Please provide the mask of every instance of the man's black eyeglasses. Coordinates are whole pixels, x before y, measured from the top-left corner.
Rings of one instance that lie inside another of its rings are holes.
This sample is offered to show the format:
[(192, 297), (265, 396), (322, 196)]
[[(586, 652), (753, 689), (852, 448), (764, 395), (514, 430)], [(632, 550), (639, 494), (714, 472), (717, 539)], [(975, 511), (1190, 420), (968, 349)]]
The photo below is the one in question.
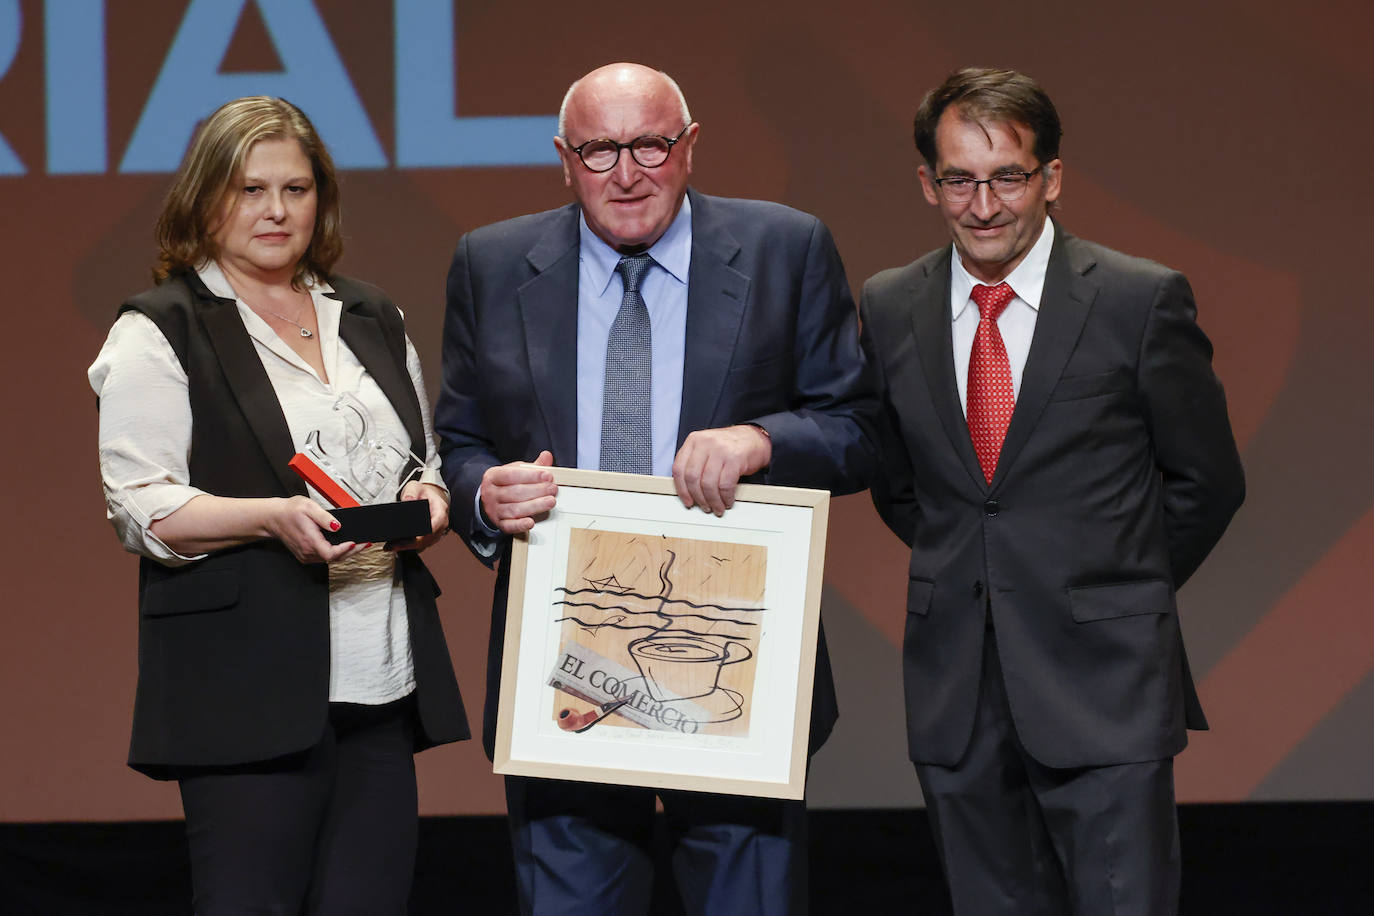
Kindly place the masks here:
[(617, 165), (622, 150), (628, 149), (635, 162), (645, 168), (657, 168), (667, 160), (673, 146), (677, 144), (691, 124), (687, 124), (674, 138), (658, 135), (646, 135), (638, 137), (627, 143), (604, 138), (591, 139), (578, 146), (572, 148), (587, 169), (599, 173), (609, 171)]
[(976, 179), (960, 176), (933, 179), (933, 183), (937, 185), (946, 199), (954, 203), (962, 203), (973, 199), (980, 185), (986, 184), (997, 198), (1004, 202), (1015, 201), (1024, 195), (1030, 180), (1041, 171), (1039, 167), (1034, 171), (1016, 171), (1004, 172), (987, 179)]

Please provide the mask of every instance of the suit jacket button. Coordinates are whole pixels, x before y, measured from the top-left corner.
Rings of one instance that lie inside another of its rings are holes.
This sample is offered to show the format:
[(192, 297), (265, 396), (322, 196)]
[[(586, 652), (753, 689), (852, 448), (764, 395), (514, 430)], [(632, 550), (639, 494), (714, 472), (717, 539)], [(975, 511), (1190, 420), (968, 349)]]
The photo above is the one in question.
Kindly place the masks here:
[(984, 589), (983, 583), (977, 579), (973, 585), (973, 596), (977, 598), (982, 596)]
[(984, 507), (985, 514), (989, 517), (997, 517), (1000, 507), (999, 502), (995, 499), (990, 499), (985, 502)]

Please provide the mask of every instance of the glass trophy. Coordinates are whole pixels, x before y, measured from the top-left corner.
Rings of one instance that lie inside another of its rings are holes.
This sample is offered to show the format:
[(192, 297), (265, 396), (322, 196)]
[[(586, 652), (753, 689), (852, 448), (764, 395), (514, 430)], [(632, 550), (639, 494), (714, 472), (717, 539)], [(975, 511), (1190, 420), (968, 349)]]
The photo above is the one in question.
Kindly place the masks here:
[(380, 436), (366, 407), (352, 394), (344, 394), (332, 405), (340, 420), (333, 430), (314, 430), (307, 435), (304, 453), (360, 506), (395, 501), (402, 486), (422, 469), (424, 463), (394, 438)]
[(343, 394), (332, 406), (340, 422), (308, 433), (304, 451), (295, 455), (288, 465), (336, 507), (332, 512), (342, 524), (341, 530), (324, 534), (332, 543), (355, 542), (400, 542), (432, 532), (428, 500), (397, 501), (402, 486), (421, 473), (424, 463), (395, 439), (379, 434), (366, 407), (352, 394)]

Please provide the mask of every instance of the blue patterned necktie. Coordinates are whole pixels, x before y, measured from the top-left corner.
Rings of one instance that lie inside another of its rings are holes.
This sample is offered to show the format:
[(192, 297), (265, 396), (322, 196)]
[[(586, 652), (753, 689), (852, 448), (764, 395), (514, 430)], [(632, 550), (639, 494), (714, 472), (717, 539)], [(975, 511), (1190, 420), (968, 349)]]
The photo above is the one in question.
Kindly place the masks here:
[(651, 324), (645, 303), (639, 292), (640, 283), (654, 262), (647, 253), (621, 258), (616, 268), (623, 281), (622, 303), (610, 331), (607, 346), (603, 395), (602, 429), (599, 465), (602, 470), (644, 474), (652, 474), (651, 405)]

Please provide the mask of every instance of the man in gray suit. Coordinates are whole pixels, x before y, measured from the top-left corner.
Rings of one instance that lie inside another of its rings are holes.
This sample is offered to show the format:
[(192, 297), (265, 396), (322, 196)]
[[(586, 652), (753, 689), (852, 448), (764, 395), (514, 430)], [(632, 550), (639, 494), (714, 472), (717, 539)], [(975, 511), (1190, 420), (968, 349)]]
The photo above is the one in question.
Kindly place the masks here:
[[(576, 204), (483, 227), (460, 239), (450, 270), (443, 353), (443, 385), (436, 415), (445, 478), (453, 495), (452, 526), (489, 566), (499, 560), (489, 658), (484, 745), (493, 750), (508, 580), (508, 536), (528, 530), (556, 500), (550, 464), (671, 475), (684, 504), (720, 514), (730, 509), (739, 480), (852, 492), (865, 486), (874, 466), (876, 398), (859, 349), (856, 314), (838, 254), (826, 228), (814, 217), (771, 203), (710, 197), (687, 188), (698, 129), (677, 86), (665, 75), (634, 64), (615, 64), (593, 71), (573, 85), (565, 99), (556, 146)], [(522, 912), (607, 914), (647, 912), (652, 884), (653, 790), (512, 777), (506, 783)], [(660, 791), (674, 848), (674, 873), (688, 913), (795, 913), (805, 911), (805, 813), (801, 802)], [(824, 638), (818, 649), (811, 733), (813, 751), (826, 738), (837, 714)]]
[(1243, 476), (1226, 409), (1187, 281), (1176, 271), (1069, 236), (1048, 214), (1062, 187), (1059, 115), (1039, 84), (1015, 71), (970, 69), (956, 72), (924, 98), (914, 122), (923, 194), (947, 222), (954, 243), (867, 281), (861, 305), (865, 349), (884, 383), (888, 430), (873, 498), (886, 523), (912, 548), (903, 659), (909, 744), (958, 914), (1160, 914), (1176, 911), (1180, 873), (1171, 760), (1186, 744), (1185, 728), (1205, 728), (1180, 635), (1175, 595), (1220, 537), (1243, 498)]

